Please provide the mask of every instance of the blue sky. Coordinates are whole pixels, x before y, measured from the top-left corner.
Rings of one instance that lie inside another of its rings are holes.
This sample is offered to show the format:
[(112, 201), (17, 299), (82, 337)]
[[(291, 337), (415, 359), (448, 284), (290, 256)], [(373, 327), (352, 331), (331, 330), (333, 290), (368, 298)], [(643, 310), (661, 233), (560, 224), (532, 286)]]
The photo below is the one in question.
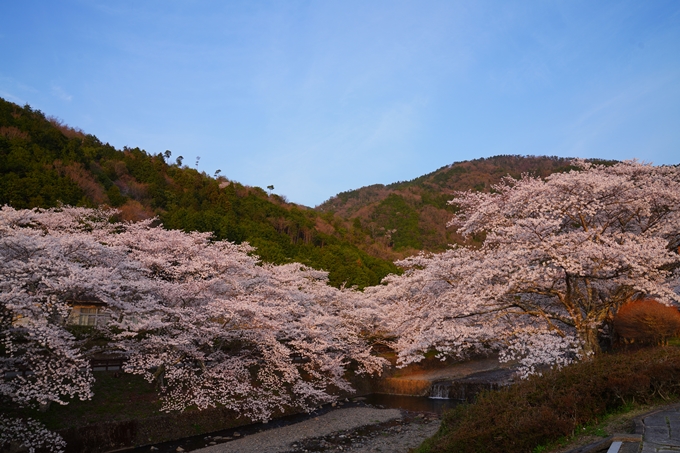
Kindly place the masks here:
[(350, 1), (41, 1), (1, 2), (0, 7), (0, 97), (36, 108), (119, 148), (137, 146), (155, 154), (169, 149), (193, 168), (199, 155), (198, 169), (212, 175), (219, 168), (228, 179), (262, 187), (269, 185), (293, 202), (315, 206), (337, 193), (367, 185), (411, 179), (453, 162), (500, 154), (545, 155), (640, 160), (657, 164), (680, 163), (680, 2), (676, 1)]

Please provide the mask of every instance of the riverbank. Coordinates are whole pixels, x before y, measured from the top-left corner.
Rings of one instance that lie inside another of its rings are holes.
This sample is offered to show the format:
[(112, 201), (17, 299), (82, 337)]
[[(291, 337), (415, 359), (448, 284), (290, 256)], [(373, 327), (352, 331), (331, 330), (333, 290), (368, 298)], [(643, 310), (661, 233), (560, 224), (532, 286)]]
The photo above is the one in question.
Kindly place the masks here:
[[(398, 418), (391, 418), (395, 409), (365, 408), (342, 408), (309, 420), (257, 433), (239, 434), (238, 439), (206, 436), (203, 440), (210, 448), (186, 449), (179, 445), (145, 448), (156, 453), (194, 452), (201, 453), (237, 453), (260, 452), (293, 453), (324, 452), (383, 453), (406, 453), (417, 447), (427, 438), (433, 436), (440, 426), (440, 420), (435, 414), (400, 411)], [(653, 441), (657, 444), (663, 444), (664, 440), (652, 439), (640, 427), (646, 427), (645, 418), (653, 414), (665, 416), (670, 411), (676, 425), (680, 415), (679, 404), (671, 405), (642, 405), (618, 414), (609, 415), (596, 424), (586, 426), (551, 446), (540, 447), (534, 450), (544, 453), (593, 453), (606, 451), (612, 439), (619, 439), (627, 433), (645, 435), (645, 441)], [(668, 437), (676, 441), (677, 436), (669, 432)], [(658, 436), (657, 429), (652, 427), (651, 434)]]
[(284, 438), (294, 438), (284, 450), (288, 453), (298, 453), (314, 451), (355, 451), (392, 451), (385, 446), (393, 443), (392, 450), (401, 444), (415, 447), (438, 429), (442, 411), (455, 406), (456, 402), (444, 400), (434, 400), (418, 397), (397, 397), (386, 395), (370, 395), (341, 401), (334, 405), (327, 405), (309, 414), (291, 415), (264, 423), (258, 423), (197, 436), (125, 450), (128, 453), (162, 453), (191, 452), (215, 445), (246, 445), (262, 437), (271, 437), (279, 441)]
[[(96, 373), (93, 399), (89, 401), (73, 401), (67, 406), (53, 405), (45, 412), (8, 406), (0, 409), (5, 412), (37, 419), (50, 429), (59, 433), (67, 441), (67, 453), (97, 453), (141, 447), (148, 451), (151, 446), (171, 441), (210, 435), (229, 429), (246, 432), (253, 422), (233, 412), (222, 409), (190, 410), (180, 413), (159, 413), (160, 402), (153, 386), (138, 376), (117, 372), (101, 371)], [(403, 395), (426, 394), (431, 385), (443, 379), (453, 379), (497, 368), (499, 363), (492, 359), (480, 359), (461, 363), (443, 363), (438, 360), (427, 360), (404, 369), (389, 368), (381, 378), (353, 378), (352, 384), (358, 392), (352, 395), (340, 395), (338, 406), (353, 404), (343, 402), (347, 398), (380, 396), (374, 401), (366, 401), (376, 407), (397, 407), (413, 412), (440, 412), (446, 401), (416, 398), (420, 404), (413, 405), (411, 401), (405, 403), (400, 400), (411, 398)], [(268, 426), (283, 425), (282, 419), (290, 417), (306, 418), (307, 414), (293, 414), (289, 412), (276, 414)], [(410, 392), (410, 386), (415, 382), (422, 391)], [(317, 413), (322, 414), (326, 409), (321, 408)], [(396, 405), (391, 400), (399, 400)]]
[[(210, 446), (194, 451), (202, 453), (299, 453), (315, 451), (333, 452), (346, 451), (358, 453), (379, 452), (406, 453), (438, 430), (440, 423), (439, 418), (433, 414), (416, 413), (394, 409), (383, 409), (368, 407), (353, 407), (334, 411), (293, 425), (264, 431), (224, 443)], [(205, 438), (208, 443), (216, 442), (210, 438)]]

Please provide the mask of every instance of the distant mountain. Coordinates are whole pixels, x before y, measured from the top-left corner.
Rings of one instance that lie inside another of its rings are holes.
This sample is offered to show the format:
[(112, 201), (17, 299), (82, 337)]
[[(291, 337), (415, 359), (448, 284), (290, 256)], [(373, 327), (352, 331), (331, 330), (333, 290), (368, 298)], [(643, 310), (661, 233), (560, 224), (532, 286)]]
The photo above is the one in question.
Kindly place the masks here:
[[(503, 177), (508, 175), (517, 178), (524, 173), (545, 177), (555, 172), (562, 172), (571, 169), (569, 158), (503, 155), (493, 157), (453, 163), (428, 174), (406, 182), (399, 182), (388, 185), (373, 185), (338, 194), (317, 207), (317, 211), (337, 215), (365, 233), (367, 237), (363, 249), (388, 259), (393, 259), (415, 253), (421, 250), (436, 252), (444, 250), (450, 243), (460, 243), (464, 240), (445, 226), (457, 208), (447, 204), (456, 191), (476, 190), (486, 192)], [(613, 162), (594, 160), (601, 163)]]
[(177, 157), (172, 163), (170, 153), (152, 155), (138, 148), (117, 149), (78, 129), (70, 127), (27, 106), (21, 107), (0, 98), (0, 205), (10, 205), (16, 208), (53, 207), (63, 204), (93, 207), (105, 205), (119, 208), (122, 220), (136, 220), (158, 216), (166, 228), (213, 232), (216, 238), (239, 242), (247, 241), (257, 248), (256, 253), (265, 261), (275, 263), (297, 262), (328, 271), (331, 284), (338, 286), (344, 284), (361, 287), (378, 284), (382, 277), (398, 270), (391, 262), (371, 255), (346, 239), (348, 229), (341, 218), (287, 202), (282, 198), (257, 187), (248, 187), (223, 177), (212, 177), (182, 164), (182, 157)]
[(184, 165), (180, 155), (172, 161), (170, 152), (152, 155), (138, 148), (117, 149), (95, 137), (27, 106), (21, 107), (0, 98), (0, 206), (7, 204), (17, 208), (52, 207), (64, 204), (93, 207), (106, 205), (118, 208), (122, 219), (131, 221), (158, 216), (166, 228), (212, 232), (217, 239), (251, 243), (263, 261), (275, 263), (297, 262), (328, 271), (331, 284), (363, 287), (378, 284), (386, 274), (400, 271), (391, 261), (425, 250), (435, 252), (463, 239), (444, 227), (456, 209), (446, 203), (457, 190), (488, 190), (506, 174), (518, 177), (525, 172), (544, 177), (552, 173), (569, 170), (569, 158), (502, 156), (455, 163), (410, 181), (385, 185), (375, 185), (341, 193), (314, 209), (291, 203), (258, 187), (248, 187), (219, 175), (211, 176)]

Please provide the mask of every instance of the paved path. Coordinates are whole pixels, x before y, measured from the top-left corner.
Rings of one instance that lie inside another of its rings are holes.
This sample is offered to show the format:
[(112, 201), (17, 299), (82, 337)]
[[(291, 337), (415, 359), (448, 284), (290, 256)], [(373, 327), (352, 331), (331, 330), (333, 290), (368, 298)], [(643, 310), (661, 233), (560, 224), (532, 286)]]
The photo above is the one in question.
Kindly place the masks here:
[(642, 416), (636, 423), (636, 431), (643, 436), (643, 443), (641, 453), (663, 453), (680, 452), (680, 405), (672, 405)]
[(615, 434), (609, 438), (597, 443), (571, 451), (570, 453), (594, 453), (598, 452), (633, 453), (680, 453), (680, 403), (661, 408), (635, 418), (635, 434)]

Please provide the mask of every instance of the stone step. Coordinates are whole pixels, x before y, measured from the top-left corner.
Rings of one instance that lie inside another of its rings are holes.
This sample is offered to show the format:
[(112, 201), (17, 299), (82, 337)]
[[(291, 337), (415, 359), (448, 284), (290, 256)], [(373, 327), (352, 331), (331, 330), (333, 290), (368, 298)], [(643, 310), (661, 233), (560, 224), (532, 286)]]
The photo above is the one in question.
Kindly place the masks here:
[(637, 434), (617, 433), (602, 440), (602, 441), (569, 451), (568, 453), (638, 453), (643, 439), (641, 434)]

